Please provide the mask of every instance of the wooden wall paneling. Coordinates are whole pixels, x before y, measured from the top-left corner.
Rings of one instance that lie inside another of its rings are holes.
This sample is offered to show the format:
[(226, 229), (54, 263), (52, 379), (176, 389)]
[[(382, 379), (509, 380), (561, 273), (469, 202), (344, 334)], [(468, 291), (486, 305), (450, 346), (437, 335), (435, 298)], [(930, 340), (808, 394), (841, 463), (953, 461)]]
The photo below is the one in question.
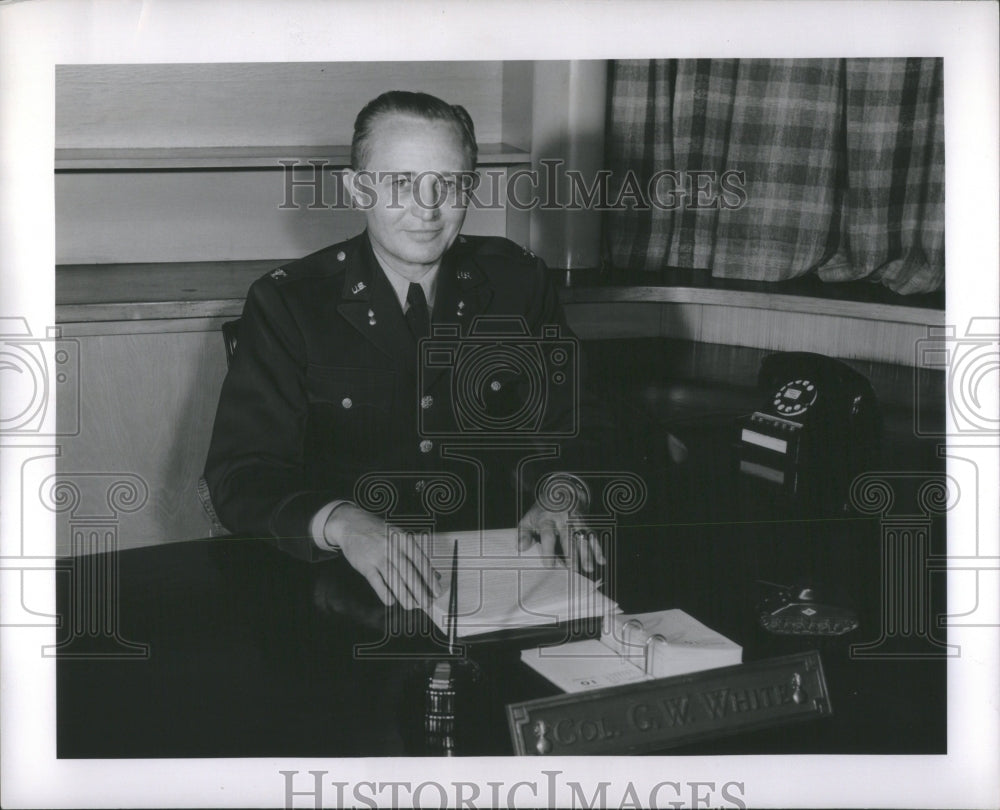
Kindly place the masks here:
[(754, 290), (726, 289), (697, 282), (662, 280), (637, 284), (637, 276), (622, 278), (617, 276), (591, 273), (580, 275), (573, 272), (574, 284), (566, 288), (567, 300), (631, 302), (658, 301), (681, 304), (687, 303), (752, 310), (781, 311), (910, 324), (944, 326), (944, 310), (908, 304), (905, 297), (899, 296), (897, 302), (891, 303), (846, 298), (829, 298), (813, 293), (765, 292)]
[(701, 323), (705, 309), (711, 309), (700, 304), (690, 303), (666, 303), (661, 305), (661, 322), (660, 335), (664, 337), (676, 338), (686, 340), (694, 340), (696, 335), (700, 334), (702, 329)]
[[(340, 175), (329, 171), (322, 175), (322, 201), (327, 208), (309, 208), (315, 199), (312, 188), (294, 187), (293, 208), (281, 208), (287, 198), (283, 171), (250, 169), (230, 171), (136, 172), (68, 172), (55, 175), (57, 264), (232, 261), (241, 260), (285, 260), (302, 256), (360, 232), (364, 226), (362, 213), (343, 206)], [(484, 207), (469, 209), (464, 232), (479, 235), (506, 235), (507, 211)], [(339, 198), (342, 207), (333, 208)]]
[(496, 61), (447, 62), (342, 62), (91, 65), (61, 65), (56, 68), (56, 148), (252, 146), (350, 144), (355, 116), (366, 102), (388, 89), (422, 90), (467, 107), (473, 118), (480, 141), (501, 141), (503, 63)]
[[(783, 311), (759, 307), (753, 297), (749, 306), (740, 306), (741, 292), (680, 286), (638, 287), (604, 285), (576, 286), (570, 276), (556, 272), (553, 280), (569, 285), (559, 287), (559, 294), (579, 331), (613, 335), (651, 335), (732, 346), (741, 345), (769, 350), (811, 350), (846, 358), (898, 363), (908, 366), (928, 361), (915, 353), (921, 339), (944, 319), (941, 311), (838, 300), (836, 315), (816, 312), (822, 302), (812, 297), (782, 295)], [(248, 286), (280, 260), (239, 262), (149, 263), (109, 265), (62, 265), (57, 270), (57, 322), (88, 334), (192, 330), (192, 324), (239, 316)]]
[(119, 335), (160, 334), (195, 332), (208, 332), (218, 335), (224, 322), (240, 315), (243, 303), (241, 299), (232, 316), (204, 318), (174, 318), (167, 320), (125, 320), (61, 323), (59, 327), (63, 337), (72, 338)]
[[(121, 515), (119, 536), (124, 548), (206, 536), (210, 530), (196, 493), (210, 437), (218, 395), (225, 372), (225, 355), (219, 330), (223, 319), (188, 318), (63, 324), (63, 337), (80, 341), (80, 372), (68, 385), (78, 385), (80, 405), (79, 434), (60, 438), (61, 455), (56, 470), (82, 488), (85, 499), (100, 501), (109, 477), (137, 476), (148, 486), (149, 500), (139, 512)], [(768, 350), (815, 349), (838, 355), (830, 346), (813, 346), (776, 322), (762, 325), (756, 333), (744, 326), (738, 333), (746, 340), (769, 336), (772, 345), (755, 348), (692, 340), (688, 334), (669, 342), (677, 355), (643, 356), (669, 378), (695, 379), (727, 385), (753, 386), (761, 356)], [(714, 318), (725, 318), (728, 308), (691, 304), (569, 302), (566, 307), (567, 319), (582, 340), (649, 338), (680, 331), (686, 317), (693, 323), (700, 311)], [(921, 385), (921, 404), (931, 407), (942, 401), (942, 373), (919, 375), (905, 366), (848, 357), (852, 365), (872, 379), (881, 400), (910, 414), (913, 385)], [(68, 553), (68, 515), (57, 516), (59, 552)], [(59, 397), (60, 425), (69, 424), (65, 410), (75, 403), (71, 397)], [(872, 334), (860, 319), (843, 327), (848, 334)], [(766, 318), (769, 313), (756, 310), (744, 317)], [(641, 352), (655, 351), (652, 346), (643, 344)]]
[(637, 337), (656, 337), (660, 332), (661, 305), (656, 303), (629, 304), (570, 303), (565, 306), (565, 313), (569, 326), (580, 339), (586, 340)]
[[(56, 278), (57, 308), (101, 302), (127, 304), (171, 301), (178, 302), (175, 317), (188, 317), (181, 309), (181, 302), (222, 301), (243, 295), (253, 281), (275, 267), (273, 260), (239, 262), (197, 262), (174, 264), (63, 265), (57, 268)], [(62, 322), (81, 320), (77, 318), (61, 318)], [(85, 320), (98, 320), (92, 316)]]
[[(62, 440), (62, 456), (57, 461), (58, 474), (72, 480), (100, 485), (102, 474), (136, 475), (147, 484), (149, 500), (139, 512), (121, 516), (121, 548), (207, 536), (210, 528), (197, 496), (196, 487), (203, 468), (219, 393), (226, 368), (224, 347), (219, 332), (211, 332), (93, 336), (80, 338), (79, 388), (81, 405), (79, 434)], [(58, 518), (57, 543), (64, 551), (68, 543), (68, 520)]]
[[(163, 331), (158, 325), (162, 319), (176, 319), (179, 309), (190, 321), (222, 320), (240, 316), (246, 295), (240, 297), (224, 300), (193, 301), (175, 300), (160, 302), (102, 303), (57, 306), (57, 322), (68, 320), (85, 323), (92, 331), (87, 334), (114, 334)], [(178, 331), (198, 331), (193, 327), (189, 327)], [(125, 321), (115, 320), (123, 317), (129, 319)], [(93, 323), (87, 323), (87, 319), (94, 319)]]
[(701, 323), (701, 328), (691, 339), (702, 342), (758, 347), (773, 350), (791, 350), (816, 352), (847, 359), (873, 360), (910, 365), (915, 364), (917, 340), (927, 335), (927, 327), (922, 325), (843, 316), (731, 307), (715, 307), (705, 306)]

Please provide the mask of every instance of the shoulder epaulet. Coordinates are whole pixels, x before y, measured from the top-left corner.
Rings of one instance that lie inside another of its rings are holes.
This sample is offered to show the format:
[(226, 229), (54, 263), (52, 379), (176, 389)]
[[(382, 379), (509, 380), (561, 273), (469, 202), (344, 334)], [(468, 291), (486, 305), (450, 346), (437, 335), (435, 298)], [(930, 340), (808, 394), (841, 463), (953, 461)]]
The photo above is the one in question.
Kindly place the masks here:
[(461, 237), (473, 246), (477, 254), (488, 256), (499, 256), (504, 258), (527, 262), (533, 262), (537, 257), (528, 249), (504, 237), (490, 237)]
[(279, 285), (298, 279), (314, 278), (332, 274), (343, 270), (346, 261), (352, 253), (351, 239), (325, 248), (299, 259), (283, 264), (268, 272), (266, 276)]

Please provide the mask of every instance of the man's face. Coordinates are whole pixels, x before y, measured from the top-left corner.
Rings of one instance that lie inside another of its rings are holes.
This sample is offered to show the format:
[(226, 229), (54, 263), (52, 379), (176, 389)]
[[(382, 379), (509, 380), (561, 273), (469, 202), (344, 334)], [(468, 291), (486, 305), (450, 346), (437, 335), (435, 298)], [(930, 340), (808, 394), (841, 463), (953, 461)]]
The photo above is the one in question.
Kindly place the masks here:
[(362, 171), (346, 173), (346, 181), (353, 192), (356, 203), (365, 209), (368, 231), (375, 254), (381, 262), (410, 280), (417, 280), (435, 267), (459, 234), (466, 212), (461, 193), (461, 173), (471, 171), (459, 133), (451, 123), (400, 115), (386, 115), (375, 120), (370, 138), (367, 164)]

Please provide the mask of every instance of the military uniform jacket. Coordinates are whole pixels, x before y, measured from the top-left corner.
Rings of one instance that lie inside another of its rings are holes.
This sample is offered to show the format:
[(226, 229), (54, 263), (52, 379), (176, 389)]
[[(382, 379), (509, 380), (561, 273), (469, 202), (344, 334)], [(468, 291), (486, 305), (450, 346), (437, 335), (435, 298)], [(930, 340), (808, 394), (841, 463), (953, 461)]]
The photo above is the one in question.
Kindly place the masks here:
[[(240, 324), (237, 349), (221, 392), (205, 473), (212, 500), (222, 523), (233, 533), (282, 538), (307, 537), (310, 520), (324, 504), (337, 499), (352, 500), (397, 522), (400, 516), (455, 511), (453, 499), (464, 500), (466, 521), (476, 520), (489, 494), (520, 488), (530, 494), (534, 479), (547, 469), (565, 468), (580, 439), (580, 356), (542, 262), (504, 238), (460, 236), (441, 260), (432, 317), (432, 337), (418, 344), (409, 331), (396, 295), (374, 257), (366, 233), (265, 274), (250, 287)], [(502, 516), (498, 524), (514, 525), (515, 514)], [(447, 492), (429, 485), (444, 481)]]

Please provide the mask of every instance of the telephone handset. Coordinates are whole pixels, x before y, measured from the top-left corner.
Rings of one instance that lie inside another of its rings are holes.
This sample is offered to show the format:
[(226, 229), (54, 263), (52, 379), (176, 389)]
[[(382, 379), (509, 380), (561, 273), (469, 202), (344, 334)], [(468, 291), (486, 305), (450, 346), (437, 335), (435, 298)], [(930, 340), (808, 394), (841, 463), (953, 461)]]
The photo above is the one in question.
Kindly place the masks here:
[(768, 394), (759, 409), (739, 423), (740, 471), (779, 486), (794, 493), (809, 492), (826, 494), (841, 502), (845, 501), (850, 480), (876, 458), (880, 429), (879, 409), (872, 386), (865, 377), (841, 361), (819, 354), (803, 352), (771, 354), (763, 359), (758, 377), (758, 386)]

